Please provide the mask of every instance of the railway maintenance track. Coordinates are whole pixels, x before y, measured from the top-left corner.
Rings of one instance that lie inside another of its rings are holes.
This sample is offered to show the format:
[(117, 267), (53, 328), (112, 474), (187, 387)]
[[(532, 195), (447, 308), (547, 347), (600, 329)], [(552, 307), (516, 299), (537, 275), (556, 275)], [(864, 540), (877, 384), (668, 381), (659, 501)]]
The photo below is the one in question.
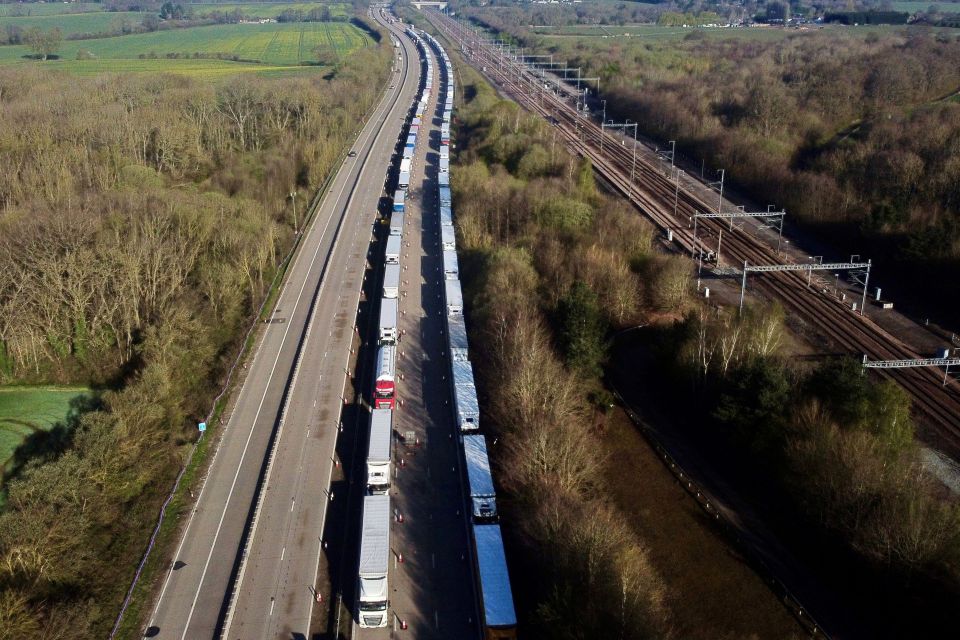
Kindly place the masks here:
[[(452, 41), (462, 45), (464, 55), (502, 92), (528, 110), (553, 122), (573, 151), (591, 160), (596, 171), (662, 229), (672, 231), (675, 244), (692, 255), (697, 248), (689, 221), (695, 212), (708, 212), (716, 208), (666, 177), (656, 165), (620, 144), (621, 139), (605, 132), (592, 120), (578, 115), (576, 109), (554, 93), (542, 90), (542, 81), (516, 60), (504, 54), (452, 19), (430, 11), (427, 17)], [(863, 315), (859, 315), (839, 302), (810, 289), (805, 275), (797, 271), (776, 271), (757, 279), (754, 287), (770, 298), (779, 301), (787, 313), (804, 321), (841, 349), (876, 360), (919, 359), (917, 351)], [(945, 387), (938, 368), (882, 369), (881, 374), (897, 382), (910, 394), (915, 409), (931, 428), (922, 434), (926, 441), (960, 461), (960, 385), (951, 379)], [(783, 258), (756, 238), (735, 232), (725, 234), (725, 252), (735, 264), (767, 265), (783, 263)], [(700, 226), (713, 235), (727, 230), (722, 219), (701, 219)], [(604, 153), (600, 153), (600, 142), (603, 138)]]

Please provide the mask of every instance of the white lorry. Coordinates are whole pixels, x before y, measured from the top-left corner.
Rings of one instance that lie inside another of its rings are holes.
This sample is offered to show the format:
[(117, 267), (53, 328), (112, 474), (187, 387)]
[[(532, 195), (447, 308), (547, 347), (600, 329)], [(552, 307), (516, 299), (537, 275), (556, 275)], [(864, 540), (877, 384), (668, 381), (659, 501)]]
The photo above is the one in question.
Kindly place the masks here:
[(396, 344), (398, 333), (397, 323), (398, 313), (398, 300), (395, 298), (382, 298), (380, 306), (379, 331), (379, 344)]
[(493, 521), (497, 519), (496, 497), (484, 435), (475, 434), (462, 436), (464, 457), (466, 462), (467, 476), (472, 507), (472, 517), (474, 523)]
[(382, 294), (384, 298), (399, 298), (400, 275), (400, 264), (389, 264), (385, 266)]
[(357, 594), (357, 620), (360, 627), (367, 628), (386, 627), (388, 623), (389, 592), (388, 579), (390, 544), (390, 495), (372, 495), (364, 497), (362, 522)]
[(367, 463), (367, 489), (371, 494), (386, 493), (389, 489), (391, 481), (391, 456), (392, 422), (393, 411), (389, 409), (375, 409), (371, 411)]

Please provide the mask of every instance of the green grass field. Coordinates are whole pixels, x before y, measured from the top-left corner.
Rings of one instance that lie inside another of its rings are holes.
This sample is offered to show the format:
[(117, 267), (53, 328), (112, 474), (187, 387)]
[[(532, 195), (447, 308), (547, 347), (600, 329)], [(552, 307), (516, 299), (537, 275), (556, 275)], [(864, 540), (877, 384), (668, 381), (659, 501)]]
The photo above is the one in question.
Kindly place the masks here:
[(195, 16), (201, 16), (216, 11), (226, 12), (240, 9), (245, 15), (266, 18), (273, 18), (286, 10), (299, 10), (307, 12), (316, 7), (325, 5), (329, 7), (332, 16), (348, 16), (350, 12), (350, 5), (343, 3), (322, 3), (310, 2), (272, 3), (192, 3), (183, 5), (192, 10)]
[(34, 16), (89, 12), (102, 12), (104, 8), (102, 4), (96, 3), (70, 3), (56, 2), (40, 3), (32, 2), (30, 3), (22, 3), (0, 4), (0, 16)]
[(88, 12), (82, 13), (47, 15), (40, 15), (25, 17), (10, 17), (0, 16), (0, 29), (4, 29), (9, 26), (15, 26), (25, 29), (36, 27), (45, 30), (60, 28), (64, 35), (104, 33), (118, 29), (124, 20), (138, 26), (147, 14), (136, 12)]
[[(213, 76), (247, 72), (275, 75), (311, 69), (300, 65), (317, 60), (313, 50), (319, 46), (333, 48), (340, 56), (373, 43), (368, 34), (348, 22), (308, 23), (218, 25), (79, 41), (65, 41), (58, 53), (59, 59), (42, 62), (28, 58), (30, 51), (24, 46), (0, 46), (0, 64), (39, 64), (49, 68), (58, 68), (75, 73), (168, 71), (178, 73)], [(194, 54), (236, 56), (241, 62), (193, 58)], [(95, 57), (91, 60), (77, 60), (77, 51), (87, 50)], [(165, 59), (168, 54), (177, 54), (182, 59)]]
[(47, 430), (59, 423), (64, 423), (70, 410), (71, 401), (87, 394), (88, 389), (79, 387), (10, 387), (0, 389), (0, 471), (8, 463), (16, 448), (31, 434), (40, 430)]

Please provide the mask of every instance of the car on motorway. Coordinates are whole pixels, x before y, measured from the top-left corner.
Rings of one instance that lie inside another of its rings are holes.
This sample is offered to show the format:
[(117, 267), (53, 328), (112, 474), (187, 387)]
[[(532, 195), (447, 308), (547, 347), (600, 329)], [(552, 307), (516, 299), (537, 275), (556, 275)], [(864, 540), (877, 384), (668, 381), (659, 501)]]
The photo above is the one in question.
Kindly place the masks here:
[(355, 150), (350, 150), (348, 153), (348, 157), (356, 157), (357, 155), (357, 151)]

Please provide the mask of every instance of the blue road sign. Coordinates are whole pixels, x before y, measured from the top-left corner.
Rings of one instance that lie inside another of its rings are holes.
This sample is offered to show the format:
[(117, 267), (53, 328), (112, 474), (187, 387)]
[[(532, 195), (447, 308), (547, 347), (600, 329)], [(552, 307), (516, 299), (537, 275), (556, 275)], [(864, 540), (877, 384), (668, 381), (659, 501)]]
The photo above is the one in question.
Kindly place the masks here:
[(198, 424), (198, 428), (201, 433), (206, 431), (206, 424), (205, 422), (201, 422)]

